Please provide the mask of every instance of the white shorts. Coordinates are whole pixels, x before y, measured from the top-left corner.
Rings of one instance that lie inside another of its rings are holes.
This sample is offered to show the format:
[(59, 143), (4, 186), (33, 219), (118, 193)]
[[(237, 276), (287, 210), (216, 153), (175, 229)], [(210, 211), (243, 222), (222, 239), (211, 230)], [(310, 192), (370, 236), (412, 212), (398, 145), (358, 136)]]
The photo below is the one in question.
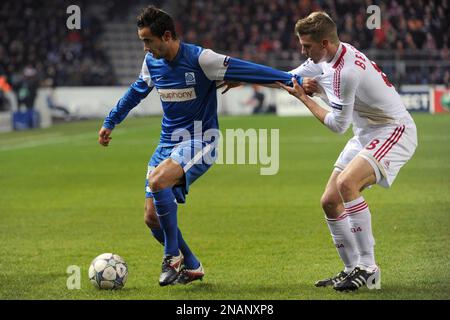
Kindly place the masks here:
[(392, 184), (401, 168), (413, 155), (417, 146), (417, 132), (415, 124), (412, 120), (410, 121), (404, 121), (403, 124), (386, 126), (375, 130), (363, 136), (355, 136), (349, 140), (334, 165), (336, 170), (343, 171), (347, 165), (356, 156), (360, 156), (367, 160), (374, 170), (378, 184), (388, 189)]

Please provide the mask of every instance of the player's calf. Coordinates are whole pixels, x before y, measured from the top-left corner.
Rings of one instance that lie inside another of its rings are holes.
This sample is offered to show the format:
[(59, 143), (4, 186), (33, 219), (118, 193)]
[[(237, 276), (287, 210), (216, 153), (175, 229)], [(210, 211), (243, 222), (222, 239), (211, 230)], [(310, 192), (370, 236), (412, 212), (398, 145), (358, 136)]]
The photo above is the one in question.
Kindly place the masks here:
[(153, 236), (157, 241), (163, 245), (164, 245), (164, 233), (160, 225), (153, 202), (153, 198), (147, 198), (145, 202), (144, 221), (148, 228), (150, 229)]
[(151, 229), (159, 229), (161, 228), (160, 225), (158, 218), (157, 219), (156, 215), (151, 215), (146, 212), (145, 211), (144, 220), (145, 224)]

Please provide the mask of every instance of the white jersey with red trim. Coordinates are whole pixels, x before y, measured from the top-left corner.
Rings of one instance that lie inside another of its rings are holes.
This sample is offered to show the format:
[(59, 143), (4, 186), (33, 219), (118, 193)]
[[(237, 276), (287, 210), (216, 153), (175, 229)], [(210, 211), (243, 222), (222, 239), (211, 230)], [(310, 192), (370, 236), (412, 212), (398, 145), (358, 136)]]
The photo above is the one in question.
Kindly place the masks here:
[(362, 53), (349, 44), (341, 42), (334, 58), (329, 62), (323, 62), (316, 64), (310, 59), (297, 68), (289, 72), (304, 77), (312, 77), (317, 80), (322, 90), (319, 96), (325, 100), (332, 109), (325, 118), (325, 125), (335, 132), (344, 133), (352, 123), (354, 135), (364, 134), (384, 125), (399, 124), (407, 118), (412, 120), (395, 88), (388, 80), (386, 76), (375, 63), (371, 61)]

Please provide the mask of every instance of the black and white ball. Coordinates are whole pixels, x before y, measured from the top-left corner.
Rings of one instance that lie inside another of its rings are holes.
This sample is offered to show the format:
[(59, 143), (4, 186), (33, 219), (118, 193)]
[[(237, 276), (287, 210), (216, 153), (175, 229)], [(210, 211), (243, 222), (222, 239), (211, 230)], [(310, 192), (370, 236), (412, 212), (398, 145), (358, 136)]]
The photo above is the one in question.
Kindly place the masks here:
[(89, 279), (92, 284), (96, 287), (100, 289), (121, 289), (125, 284), (127, 280), (128, 274), (128, 268), (126, 263), (123, 258), (116, 254), (110, 253), (103, 253), (95, 258), (92, 262), (89, 268)]

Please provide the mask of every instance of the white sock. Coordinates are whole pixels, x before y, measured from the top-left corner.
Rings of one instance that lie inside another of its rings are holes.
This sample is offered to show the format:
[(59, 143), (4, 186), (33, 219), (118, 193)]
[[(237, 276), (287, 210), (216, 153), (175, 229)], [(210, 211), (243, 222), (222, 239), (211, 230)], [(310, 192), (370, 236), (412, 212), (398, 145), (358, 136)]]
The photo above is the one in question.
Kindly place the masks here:
[(344, 203), (345, 210), (345, 214), (349, 217), (350, 229), (354, 237), (359, 255), (358, 265), (366, 269), (371, 269), (376, 268), (374, 253), (374, 249), (375, 241), (372, 232), (370, 209), (362, 196), (350, 202)]
[(335, 219), (326, 218), (327, 223), (331, 233), (332, 238), (341, 259), (344, 263), (345, 267), (344, 272), (349, 273), (357, 266), (359, 257), (354, 237), (350, 230), (351, 229), (350, 225), (349, 220), (346, 214), (344, 214)]

